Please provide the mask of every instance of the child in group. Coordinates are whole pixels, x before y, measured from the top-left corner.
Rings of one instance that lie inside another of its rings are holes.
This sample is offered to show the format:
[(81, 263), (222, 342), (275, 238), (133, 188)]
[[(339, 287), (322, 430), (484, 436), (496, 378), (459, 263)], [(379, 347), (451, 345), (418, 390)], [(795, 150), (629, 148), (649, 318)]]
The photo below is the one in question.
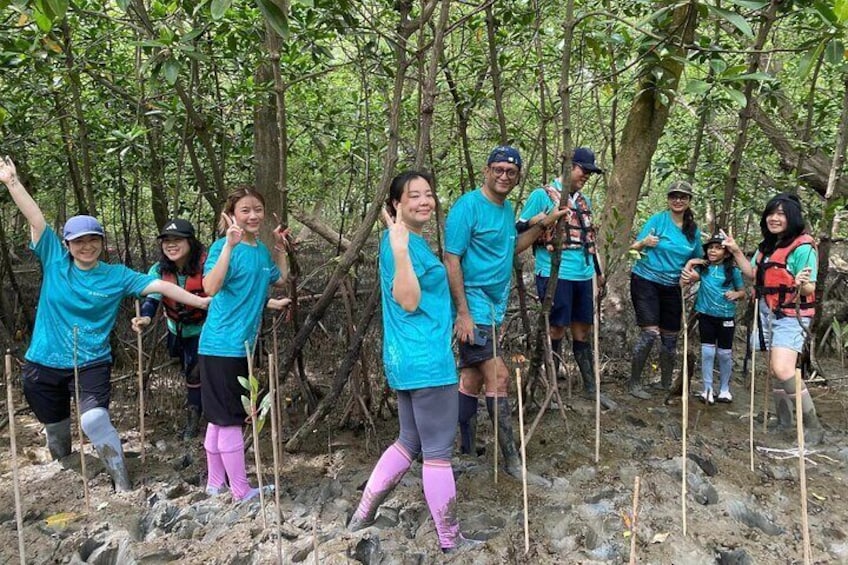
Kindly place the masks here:
[[(760, 225), (763, 238), (750, 262), (733, 238), (726, 237), (723, 243), (746, 278), (754, 281), (757, 300), (758, 331), (750, 337), (752, 348), (768, 351), (770, 369), (776, 378), (773, 394), (780, 426), (787, 429), (793, 425), (794, 404), (800, 400), (796, 396), (796, 368), (798, 355), (803, 352), (805, 342), (815, 311), (815, 297), (818, 263), (815, 241), (807, 232), (799, 198), (792, 193), (781, 193), (769, 200), (761, 216)], [(802, 417), (806, 445), (815, 445), (823, 441), (824, 431), (818, 418), (813, 400), (803, 380), (800, 384)]]
[(423, 489), (443, 552), (449, 552), (475, 543), (461, 537), (456, 517), (456, 488), (451, 463), (458, 410), (457, 373), (451, 346), (453, 317), (446, 269), (421, 235), (436, 208), (430, 177), (426, 173), (408, 171), (395, 177), (391, 184), (384, 217), (388, 228), (381, 238), (379, 257), (383, 318), (383, 358), (388, 385), (397, 392), (400, 427), (398, 439), (384, 452), (369, 478), (360, 502), (349, 524), (350, 532), (372, 525), (378, 508), (399, 482), (419, 454), (423, 454)]
[(80, 215), (68, 219), (64, 226), (62, 240), (48, 227), (43, 213), (18, 179), (14, 163), (7, 157), (0, 160), (0, 181), (6, 185), (12, 198), (30, 225), (31, 247), (42, 264), (42, 282), (33, 334), (23, 369), (22, 381), (25, 397), (39, 421), (44, 424), (48, 448), (52, 457), (57, 460), (71, 453), (70, 403), (75, 391), (75, 371), (78, 375), (81, 425), (111, 477), (118, 492), (132, 490), (120, 439), (108, 412), (111, 390), (110, 378), (112, 362), (109, 335), (114, 326), (122, 300), (128, 296), (143, 296), (156, 293), (195, 308), (206, 309), (211, 299), (192, 294), (175, 285), (132, 270), (123, 265), (99, 261), (105, 242), (105, 232), (101, 224), (92, 216)]
[[(196, 437), (202, 408), (199, 370), (197, 364), (199, 338), (207, 310), (188, 307), (156, 293), (147, 296), (141, 307), (141, 316), (132, 319), (133, 329), (140, 332), (151, 323), (161, 301), (167, 320), (167, 344), (170, 355), (180, 361), (181, 371), (186, 384), (186, 423), (181, 437), (186, 441)], [(194, 226), (185, 219), (175, 218), (166, 222), (158, 237), (160, 256), (158, 262), (150, 268), (149, 274), (176, 284), (193, 294), (205, 296), (203, 289), (203, 267), (206, 256), (204, 248), (196, 238)]]
[[(700, 284), (694, 310), (698, 313), (701, 348), (703, 391), (698, 398), (711, 406), (716, 401), (726, 403), (732, 402), (730, 383), (732, 372), (732, 346), (735, 330), (736, 301), (745, 297), (744, 285), (741, 273), (732, 256), (722, 245), (724, 238), (719, 232), (702, 245), (707, 259), (692, 259), (687, 263), (681, 277), (688, 285), (700, 279)], [(713, 369), (717, 357), (721, 384), (716, 397), (713, 385)]]
[(204, 267), (203, 288), (207, 295), (214, 297), (199, 340), (199, 362), (203, 411), (208, 423), (204, 444), (208, 467), (207, 492), (213, 495), (220, 494), (227, 479), (234, 500), (248, 500), (258, 495), (258, 489), (250, 487), (246, 475), (242, 429), (247, 417), (240, 398), (247, 393), (240, 385), (238, 377), (248, 377), (248, 358), (244, 342), (253, 350), (261, 323), (263, 306), (280, 311), (289, 303), (289, 299), (268, 299), (268, 285), (283, 286), (286, 276), (285, 233), (279, 228), (274, 229), (274, 257), (259, 238), (265, 215), (265, 202), (263, 196), (252, 188), (244, 186), (236, 189), (228, 196), (219, 225), (224, 236), (213, 243), (209, 250)]

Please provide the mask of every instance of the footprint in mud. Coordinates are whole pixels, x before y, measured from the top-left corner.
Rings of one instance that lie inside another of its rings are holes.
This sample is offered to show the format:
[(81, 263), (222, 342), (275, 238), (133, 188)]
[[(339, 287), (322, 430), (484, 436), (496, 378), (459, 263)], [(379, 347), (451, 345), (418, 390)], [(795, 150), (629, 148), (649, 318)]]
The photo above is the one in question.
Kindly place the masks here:
[(768, 535), (773, 536), (783, 534), (784, 530), (763, 514), (757, 510), (750, 507), (743, 501), (736, 500), (728, 502), (728, 512), (730, 516), (746, 525), (750, 527), (759, 529)]
[(506, 524), (503, 518), (491, 516), (484, 514), (473, 514), (464, 518), (461, 523), (463, 535), (468, 538), (480, 541), (488, 540), (496, 536), (502, 531)]

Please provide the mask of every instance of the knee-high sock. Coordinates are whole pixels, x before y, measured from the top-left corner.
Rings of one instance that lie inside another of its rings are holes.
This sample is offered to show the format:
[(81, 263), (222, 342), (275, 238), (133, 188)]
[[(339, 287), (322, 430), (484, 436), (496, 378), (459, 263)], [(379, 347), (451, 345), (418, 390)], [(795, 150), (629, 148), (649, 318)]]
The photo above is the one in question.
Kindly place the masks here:
[(244, 443), (241, 426), (218, 426), (218, 449), (229, 483), (233, 498), (240, 500), (250, 496), (252, 490), (247, 480), (244, 453)]
[(460, 431), (460, 437), (461, 453), (477, 455), (471, 452), (475, 450), (475, 431), (474, 427), (478, 408), (478, 400), (476, 396), (470, 396), (458, 391), (459, 399), (458, 420)]
[(558, 373), (561, 361), (561, 346), (562, 338), (558, 339), (551, 339), (551, 346), (555, 372)]
[(661, 334), (660, 362), (661, 374), (661, 381), (664, 388), (670, 387), (673, 379), (673, 374), (676, 362), (677, 354), (676, 350), (678, 338), (676, 334)]
[(454, 477), (450, 461), (437, 459), (424, 460), (422, 473), (424, 494), (439, 537), (441, 547), (445, 549), (454, 548), (459, 535), (459, 528), (456, 513), (456, 490)]
[(713, 389), (713, 376), (716, 354), (716, 344), (702, 344), (701, 347), (702, 371), (702, 377), (704, 392)]
[(411, 465), (411, 458), (404, 448), (396, 441), (383, 454), (372, 472), (363, 492), (362, 498), (354, 515), (359, 519), (365, 521), (372, 521), (379, 506), (396, 486)]
[(650, 354), (654, 344), (658, 336), (656, 332), (642, 330), (638, 336), (634, 345), (631, 367), (631, 372), (630, 381), (631, 385), (639, 385), (641, 382), (642, 372), (645, 364)]
[(720, 379), (720, 392), (729, 392), (730, 382), (732, 374), (732, 367), (733, 363), (732, 356), (732, 349), (718, 349), (717, 351)]
[(207, 488), (217, 490), (224, 486), (226, 476), (226, 472), (221, 454), (218, 447), (220, 427), (214, 424), (208, 423), (204, 443), (207, 459), (207, 470), (208, 474), (207, 483)]

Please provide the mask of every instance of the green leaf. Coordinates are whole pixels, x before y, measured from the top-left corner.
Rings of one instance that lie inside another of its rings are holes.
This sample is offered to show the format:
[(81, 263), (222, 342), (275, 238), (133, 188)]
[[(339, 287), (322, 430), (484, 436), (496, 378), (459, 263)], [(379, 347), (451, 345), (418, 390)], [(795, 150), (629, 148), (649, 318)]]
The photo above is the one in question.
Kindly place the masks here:
[(176, 82), (179, 76), (180, 66), (179, 62), (173, 59), (168, 59), (163, 63), (162, 68), (165, 79), (168, 85), (173, 86)]
[(749, 23), (739, 14), (735, 12), (716, 7), (711, 5), (707, 5), (708, 10), (717, 16), (729, 22), (735, 27), (744, 35), (749, 38), (753, 38), (753, 31)]
[(34, 9), (32, 15), (33, 19), (40, 30), (45, 33), (50, 31), (52, 29), (53, 23), (52, 21), (45, 13), (38, 9)]
[[(839, 23), (845, 23), (848, 19), (848, 0), (835, 0), (833, 8), (833, 12), (836, 18)], [(827, 6), (826, 2), (824, 6)]]
[(271, 406), (272, 395), (268, 392), (263, 398), (259, 406), (260, 413), (267, 413)]
[(725, 91), (728, 95), (738, 105), (740, 109), (745, 107), (747, 103), (744, 93), (740, 91), (733, 88), (726, 88)]
[(686, 82), (685, 89), (687, 93), (697, 95), (703, 95), (707, 93), (710, 89), (710, 84), (705, 81), (695, 79), (691, 79)]
[(727, 63), (722, 59), (710, 59), (710, 66), (715, 74), (722, 74), (727, 68)]
[(802, 54), (799, 63), (799, 73), (804, 80), (808, 76), (814, 65), (819, 58), (826, 42), (822, 41), (815, 46), (815, 48), (809, 50)]
[(734, 76), (726, 77), (722, 77), (722, 81), (730, 82), (737, 81), (745, 81), (749, 80), (756, 81), (774, 81), (775, 77), (767, 73), (761, 72), (756, 72), (752, 73), (747, 73), (739, 74)]
[(205, 32), (205, 28), (200, 27), (192, 30), (186, 33), (180, 37), (179, 41), (182, 43), (189, 43), (201, 35)]
[(770, 3), (767, 1), (743, 0), (728, 0), (733, 4), (743, 8), (754, 10), (760, 10), (767, 6)]
[(256, 0), (258, 6), (271, 27), (284, 39), (288, 39), (289, 35), (289, 29), (287, 16), (273, 0)]
[(264, 427), (265, 421), (264, 419), (257, 419), (259, 420), (255, 422), (257, 436), (259, 435)]
[(131, 0), (116, 0), (116, 2), (118, 6), (122, 11), (126, 11), (128, 8)]
[(249, 398), (247, 396), (243, 395), (242, 394), (241, 399), (242, 405), (246, 414), (251, 415), (252, 413), (252, 409)]
[(845, 50), (842, 41), (833, 38), (827, 45), (825, 52), (825, 61), (832, 65), (840, 64), (844, 59)]
[(212, 0), (210, 7), (212, 19), (216, 21), (221, 20), (229, 7), (230, 7), (232, 0)]
[(51, 12), (54, 21), (64, 19), (68, 6), (68, 0), (46, 0), (48, 6)]
[(245, 391), (250, 391), (250, 384), (247, 378), (241, 376), (237, 376), (238, 382), (239, 382), (243, 389), (247, 390)]

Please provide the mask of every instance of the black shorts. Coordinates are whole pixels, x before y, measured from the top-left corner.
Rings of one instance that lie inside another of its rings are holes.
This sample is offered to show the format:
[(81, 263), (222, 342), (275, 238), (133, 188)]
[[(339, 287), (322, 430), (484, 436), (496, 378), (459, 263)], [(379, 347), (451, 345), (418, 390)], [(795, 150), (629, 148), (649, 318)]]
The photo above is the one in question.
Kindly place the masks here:
[(733, 339), (735, 331), (735, 322), (734, 318), (722, 318), (700, 313), (698, 315), (700, 340), (702, 344), (717, 344), (719, 349), (732, 349)]
[(221, 426), (242, 426), (245, 422), (247, 415), (242, 405), (241, 396), (245, 395), (249, 397), (249, 391), (245, 390), (238, 381), (238, 376), (248, 378), (248, 367), (247, 358), (226, 357), (205, 355), (200, 354), (198, 363), (201, 377), (201, 392), (203, 412), (208, 422)]
[[(549, 317), (550, 325), (556, 327), (568, 327), (573, 321), (593, 325), (593, 287), (592, 280), (574, 281), (558, 279)], [(540, 300), (544, 299), (549, 278), (536, 275), (536, 285)]]
[[(46, 424), (57, 423), (70, 417), (71, 402), (75, 395), (74, 369), (56, 369), (28, 361), (23, 365), (22, 374), (23, 391), (29, 405), (40, 422)], [(80, 412), (84, 413), (98, 407), (108, 409), (110, 401), (111, 385), (111, 361), (92, 364), (79, 368)]]
[(631, 273), (630, 290), (631, 298), (634, 308), (636, 320), (639, 327), (658, 326), (662, 331), (674, 333), (679, 332), (681, 328), (682, 302), (680, 286), (667, 286), (647, 280)]
[(494, 358), (494, 345), (495, 341), (492, 338), (492, 326), (479, 324), (475, 326), (475, 338), (479, 337), (479, 339), (475, 339), (476, 343), (459, 343), (459, 369), (473, 367), (483, 362)]

